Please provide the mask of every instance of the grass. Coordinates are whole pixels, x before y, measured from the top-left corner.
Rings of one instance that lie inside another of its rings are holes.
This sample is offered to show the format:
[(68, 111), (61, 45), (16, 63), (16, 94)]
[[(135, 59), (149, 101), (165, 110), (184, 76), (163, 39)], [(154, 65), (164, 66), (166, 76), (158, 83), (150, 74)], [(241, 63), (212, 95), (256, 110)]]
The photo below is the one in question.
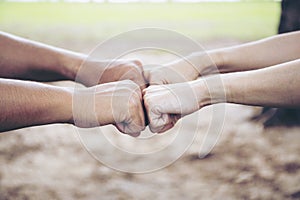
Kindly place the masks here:
[(22, 34), (38, 33), (43, 34), (48, 31), (56, 30), (61, 35), (69, 35), (75, 33), (83, 37), (99, 37), (104, 38), (128, 30), (139, 27), (152, 26), (172, 29), (188, 35), (195, 38), (203, 38), (207, 39), (218, 38), (234, 38), (244, 40), (255, 39), (275, 34), (277, 28), (280, 10), (279, 3), (271, 2), (247, 2), (225, 3), (203, 3), (191, 4), (185, 3), (155, 4), (147, 3), (125, 4), (67, 3), (51, 3), (47, 2), (29, 3), (0, 2), (0, 26), (2, 30)]

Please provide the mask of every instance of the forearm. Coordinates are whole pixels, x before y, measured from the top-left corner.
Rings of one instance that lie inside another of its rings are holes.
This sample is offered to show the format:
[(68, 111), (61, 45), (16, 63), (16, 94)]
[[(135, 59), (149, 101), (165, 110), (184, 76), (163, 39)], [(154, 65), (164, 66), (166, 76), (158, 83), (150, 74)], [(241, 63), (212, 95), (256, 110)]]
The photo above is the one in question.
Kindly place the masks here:
[(36, 42), (1, 32), (0, 33), (0, 77), (5, 78), (14, 78), (35, 80), (42, 81), (69, 80), (74, 80), (79, 67), (81, 63), (85, 59), (84, 55)]
[[(203, 57), (203, 53), (195, 53), (193, 56), (197, 57), (199, 61), (198, 69), (202, 75), (211, 74), (219, 72), (222, 73), (244, 71), (259, 69), (271, 66), (290, 61), (300, 58), (300, 47), (298, 42), (300, 39), (300, 31), (290, 33), (278, 35), (257, 41), (222, 49), (208, 51), (208, 54), (212, 61), (204, 61), (199, 58)], [(215, 65), (211, 64), (214, 63)]]
[(268, 106), (277, 107), (295, 107), (300, 106), (300, 95), (299, 91), (300, 85), (300, 59), (297, 60), (281, 64), (267, 68), (253, 71), (245, 72), (238, 73), (230, 75), (224, 75), (223, 79), (224, 85), (227, 91), (226, 93), (227, 101), (233, 103), (245, 104), (250, 105)]
[[(198, 92), (200, 108), (207, 105), (225, 102), (238, 104), (262, 106), (283, 107), (300, 107), (300, 95), (299, 91), (300, 85), (300, 59), (285, 63), (262, 69), (251, 71), (225, 74), (219, 75), (224, 85), (217, 84), (207, 87), (206, 87), (204, 82), (211, 83), (216, 83), (209, 80), (210, 79), (217, 78), (217, 75), (201, 80), (202, 79), (196, 81), (200, 86)], [(226, 98), (221, 98), (225, 95)]]
[(68, 123), (72, 122), (72, 95), (67, 89), (29, 81), (23, 81), (4, 79), (0, 79), (0, 91), (1, 95), (0, 100), (0, 108), (1, 112), (0, 119), (0, 132), (31, 126), (55, 123)]

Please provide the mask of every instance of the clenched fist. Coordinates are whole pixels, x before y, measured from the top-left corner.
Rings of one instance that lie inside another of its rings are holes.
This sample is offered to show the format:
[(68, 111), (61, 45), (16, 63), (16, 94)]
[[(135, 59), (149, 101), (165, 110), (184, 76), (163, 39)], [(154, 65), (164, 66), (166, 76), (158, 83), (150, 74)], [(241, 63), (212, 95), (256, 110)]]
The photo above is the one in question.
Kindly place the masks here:
[(150, 86), (143, 90), (144, 96), (144, 102), (145, 106), (148, 116), (150, 130), (154, 133), (161, 133), (173, 127), (176, 122), (182, 116), (190, 114), (198, 110), (199, 106), (198, 98), (196, 93), (196, 89), (197, 85), (192, 82), (188, 82), (186, 83), (182, 83), (166, 85), (156, 85)]
[(165, 64), (164, 66), (155, 68), (153, 69), (145, 70), (144, 73), (145, 78), (147, 82), (151, 85), (171, 84), (185, 82), (194, 80), (199, 77), (200, 73), (199, 69), (197, 67), (196, 62), (198, 65), (199, 61), (199, 58), (194, 56), (189, 56), (184, 59), (182, 59), (176, 60), (170, 63)]
[[(120, 132), (127, 134), (135, 137), (139, 135), (141, 131), (145, 129), (145, 123), (141, 91), (138, 85), (128, 79), (124, 81), (115, 82), (98, 85), (90, 88), (86, 88), (77, 92), (74, 97), (76, 105), (74, 108), (75, 124), (77, 126), (86, 128), (106, 125), (111, 124), (115, 125)], [(92, 101), (95, 105), (90, 105)]]
[(137, 60), (127, 60), (86, 60), (82, 66), (77, 76), (77, 80), (87, 86), (92, 86), (105, 83), (126, 80), (131, 80), (141, 87), (143, 89), (145, 86), (145, 81), (143, 75), (143, 69), (141, 61)]

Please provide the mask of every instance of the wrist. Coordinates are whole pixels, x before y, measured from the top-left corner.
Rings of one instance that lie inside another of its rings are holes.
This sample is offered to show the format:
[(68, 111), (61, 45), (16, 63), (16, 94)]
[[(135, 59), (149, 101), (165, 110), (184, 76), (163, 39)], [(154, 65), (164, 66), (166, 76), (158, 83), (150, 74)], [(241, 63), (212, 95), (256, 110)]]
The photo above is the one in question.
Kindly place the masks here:
[(219, 103), (225, 103), (226, 101), (226, 95), (227, 89), (224, 85), (222, 80), (222, 76), (216, 75), (205, 78), (202, 78), (192, 82), (191, 83), (195, 93), (196, 94), (199, 107), (199, 109), (206, 106)]
[[(55, 94), (55, 96), (53, 96), (52, 101), (53, 106), (49, 109), (53, 108), (52, 109), (56, 111), (53, 113), (55, 121), (59, 123), (63, 123), (74, 124), (72, 108), (72, 103), (73, 93), (71, 89), (72, 88), (57, 88), (57, 90)], [(51, 113), (52, 111), (53, 110), (48, 111)]]
[(223, 51), (219, 50), (212, 50), (214, 51), (210, 51), (209, 50), (208, 55), (210, 58), (212, 62), (218, 70), (221, 70), (223, 65), (224, 65), (224, 55)]
[(64, 52), (60, 57), (60, 70), (59, 68), (61, 74), (69, 80), (75, 81), (73, 80), (75, 80), (80, 67), (85, 60), (86, 60), (87, 56), (83, 54), (76, 53), (70, 52)]
[(211, 104), (211, 98), (208, 87), (207, 86), (204, 80), (205, 79), (197, 79), (199, 80), (191, 81), (190, 84), (191, 86), (197, 99), (198, 104), (198, 108), (201, 109), (203, 107), (207, 106)]
[(113, 109), (118, 110), (120, 109), (114, 106), (119, 106), (122, 108), (124, 104), (115, 104), (113, 100), (112, 100), (115, 96), (111, 94), (111, 90), (112, 84), (101, 84), (96, 86), (80, 89), (76, 89), (71, 93), (72, 97), (72, 108), (71, 112), (72, 114), (70, 122), (78, 127), (84, 128), (88, 128), (107, 125), (110, 124), (114, 124), (115, 114), (119, 114), (113, 112)]
[(190, 55), (189, 59), (196, 67), (200, 77), (206, 75), (219, 73), (219, 69), (221, 69), (223, 65), (224, 62), (223, 55), (222, 51), (212, 50), (214, 51), (202, 52), (196, 52)]

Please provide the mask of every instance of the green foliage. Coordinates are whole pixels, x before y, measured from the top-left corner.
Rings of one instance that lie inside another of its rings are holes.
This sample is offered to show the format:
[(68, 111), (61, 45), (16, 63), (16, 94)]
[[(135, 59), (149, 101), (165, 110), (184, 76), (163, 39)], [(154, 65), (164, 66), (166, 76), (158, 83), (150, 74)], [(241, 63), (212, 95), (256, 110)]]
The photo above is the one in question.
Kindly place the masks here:
[(193, 37), (198, 38), (212, 39), (217, 38), (233, 38), (245, 40), (255, 39), (271, 35), (276, 33), (280, 10), (280, 6), (278, 2), (249, 2), (227, 3), (162, 3), (158, 4), (152, 3), (121, 4), (95, 3), (65, 3), (61, 2), (57, 3), (44, 2), (34, 3), (22, 3), (0, 2), (0, 26), (2, 30), (24, 34), (32, 32), (38, 32), (42, 30), (50, 30), (54, 29), (61, 33), (69, 34), (74, 31), (84, 37), (98, 37), (103, 38), (128, 30), (139, 27), (152, 26), (173, 29)]

